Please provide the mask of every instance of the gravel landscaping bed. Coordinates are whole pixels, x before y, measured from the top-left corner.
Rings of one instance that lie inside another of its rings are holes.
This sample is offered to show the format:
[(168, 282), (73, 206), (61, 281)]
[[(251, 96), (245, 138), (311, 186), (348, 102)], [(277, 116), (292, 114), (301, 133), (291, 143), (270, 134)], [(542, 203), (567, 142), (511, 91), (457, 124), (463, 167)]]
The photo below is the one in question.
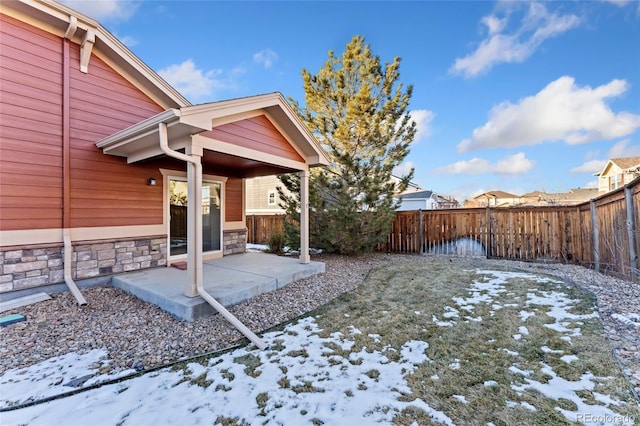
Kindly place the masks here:
[[(178, 320), (156, 307), (114, 288), (106, 287), (82, 291), (89, 304), (82, 307), (77, 306), (74, 298), (68, 293), (53, 295), (51, 300), (9, 311), (3, 314), (21, 313), (28, 321), (0, 329), (0, 374), (10, 369), (31, 365), (52, 357), (72, 352), (103, 348), (109, 353), (109, 357), (94, 365), (95, 370), (103, 374), (131, 368), (146, 369), (168, 364), (181, 359), (224, 349), (240, 342), (242, 335), (219, 315), (198, 320), (192, 323)], [(454, 258), (446, 256), (424, 256), (373, 254), (360, 257), (317, 255), (313, 260), (326, 262), (326, 273), (298, 281), (278, 290), (230, 307), (230, 311), (252, 330), (260, 332), (298, 317), (323, 305), (341, 294), (355, 289), (373, 268), (399, 262), (454, 262), (463, 267), (490, 268), (494, 266), (553, 275), (589, 290), (597, 296), (600, 315), (607, 333), (614, 347), (615, 354), (636, 391), (640, 393), (640, 285), (609, 277), (576, 265), (543, 264), (473, 258)]]

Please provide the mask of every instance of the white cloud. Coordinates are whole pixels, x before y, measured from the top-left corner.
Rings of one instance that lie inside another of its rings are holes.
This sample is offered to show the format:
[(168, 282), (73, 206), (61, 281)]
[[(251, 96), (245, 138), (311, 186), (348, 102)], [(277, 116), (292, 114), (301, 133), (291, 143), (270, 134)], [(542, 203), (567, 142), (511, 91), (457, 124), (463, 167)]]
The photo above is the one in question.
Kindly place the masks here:
[(119, 40), (129, 48), (130, 48), (138, 44), (138, 42), (135, 38), (128, 36), (124, 36), (122, 37), (118, 37)]
[(599, 188), (599, 184), (598, 179), (587, 182), (584, 186), (583, 184), (583, 188), (590, 189), (595, 189)]
[(141, 1), (133, 0), (62, 0), (63, 3), (76, 10), (98, 21), (116, 20), (123, 21), (128, 20), (137, 10)]
[(570, 169), (570, 173), (594, 173), (600, 171), (606, 164), (608, 160), (591, 160), (586, 162), (579, 166)]
[(415, 168), (415, 164), (411, 161), (406, 161), (397, 166), (393, 169), (392, 174), (398, 177), (403, 177), (408, 175), (408, 174), (412, 171), (410, 170)]
[(618, 142), (609, 150), (608, 155), (608, 159), (613, 158), (619, 158), (640, 156), (640, 145), (630, 145), (631, 142), (630, 139), (625, 139)]
[(502, 31), (507, 23), (507, 17), (501, 19), (493, 15), (489, 15), (482, 18), (481, 21), (488, 29), (489, 35), (493, 35)]
[(411, 119), (416, 122), (417, 128), (417, 132), (414, 141), (417, 141), (428, 138), (431, 134), (431, 124), (436, 114), (431, 111), (422, 109), (420, 110), (414, 110), (410, 112)]
[(457, 147), (458, 152), (466, 152), (483, 148), (512, 147), (534, 145), (549, 141), (563, 140), (569, 144), (579, 144), (599, 140), (608, 140), (628, 135), (640, 128), (640, 115), (624, 112), (615, 114), (606, 103), (605, 99), (618, 96), (627, 90), (627, 83), (623, 80), (613, 80), (609, 83), (593, 89), (589, 86), (577, 87), (572, 77), (564, 76), (552, 82), (535, 95), (524, 98), (515, 104), (505, 101), (495, 106), (490, 113), (490, 119), (484, 126), (474, 129), (472, 138), (461, 141)]
[(562, 15), (547, 11), (546, 5), (539, 3), (531, 3), (518, 28), (510, 34), (503, 32), (507, 24), (511, 10), (502, 18), (492, 15), (484, 16), (481, 21), (483, 25), (487, 27), (488, 34), (475, 51), (462, 58), (457, 58), (450, 71), (456, 74), (463, 74), (467, 78), (474, 77), (487, 71), (498, 63), (522, 62), (531, 56), (545, 40), (563, 33), (579, 25), (581, 21), (576, 15)]
[(620, 7), (623, 7), (631, 3), (631, 0), (604, 0), (606, 1)]
[(608, 160), (614, 158), (619, 158), (640, 156), (640, 145), (630, 145), (630, 139), (625, 139), (618, 142), (608, 151), (606, 159), (593, 159), (588, 161), (577, 167), (570, 169), (570, 172), (575, 173), (595, 173), (601, 171), (605, 166)]
[(211, 101), (220, 91), (232, 89), (236, 87), (235, 78), (243, 72), (240, 68), (225, 74), (221, 69), (210, 70), (206, 71), (196, 67), (195, 63), (190, 59), (179, 64), (174, 64), (158, 71), (159, 75), (163, 78), (177, 90), (186, 97), (192, 101)]
[(525, 154), (521, 152), (505, 158), (495, 163), (492, 163), (485, 159), (475, 158), (465, 161), (459, 161), (455, 163), (435, 169), (433, 173), (444, 174), (457, 174), (474, 175), (491, 173), (503, 175), (506, 174), (519, 174), (524, 173), (532, 169), (535, 163), (534, 161), (527, 159)]
[(254, 54), (253, 57), (254, 62), (259, 63), (263, 65), (265, 69), (269, 69), (278, 58), (277, 53), (269, 49), (265, 49), (261, 51)]

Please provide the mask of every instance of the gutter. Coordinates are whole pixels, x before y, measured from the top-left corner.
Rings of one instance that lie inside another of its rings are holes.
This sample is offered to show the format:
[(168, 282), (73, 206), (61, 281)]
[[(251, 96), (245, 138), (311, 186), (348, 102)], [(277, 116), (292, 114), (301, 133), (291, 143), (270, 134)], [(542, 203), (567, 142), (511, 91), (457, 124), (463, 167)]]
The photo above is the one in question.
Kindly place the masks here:
[[(205, 291), (203, 285), (202, 254), (201, 248), (202, 246), (202, 216), (198, 213), (196, 216), (195, 232), (190, 232), (189, 237), (194, 238), (196, 248), (192, 254), (188, 249), (188, 260), (187, 260), (189, 279), (194, 279), (197, 293), (238, 330), (261, 350), (267, 349), (266, 343), (254, 333), (232, 314), (212, 296)], [(167, 156), (192, 164), (195, 170), (194, 176), (189, 176), (197, 182), (202, 182), (202, 165), (198, 157), (191, 155), (183, 154), (170, 148), (168, 142), (167, 124), (163, 122), (158, 123), (159, 133), (160, 148)], [(187, 182), (190, 188), (192, 182)], [(196, 212), (200, 210), (195, 209)]]
[(72, 256), (73, 247), (72, 246), (69, 229), (63, 229), (64, 251), (64, 279), (70, 291), (80, 306), (87, 305), (87, 301), (83, 296), (75, 283), (72, 278), (71, 270)]
[(64, 253), (64, 280), (70, 291), (80, 306), (86, 305), (88, 303), (81, 293), (73, 279), (71, 269), (73, 248), (70, 235), (70, 168), (71, 157), (70, 154), (70, 64), (69, 41), (73, 36), (77, 29), (77, 18), (72, 15), (69, 18), (69, 25), (63, 39), (63, 94), (62, 101), (63, 105), (62, 118), (63, 171), (63, 179), (62, 183), (63, 193), (63, 231)]

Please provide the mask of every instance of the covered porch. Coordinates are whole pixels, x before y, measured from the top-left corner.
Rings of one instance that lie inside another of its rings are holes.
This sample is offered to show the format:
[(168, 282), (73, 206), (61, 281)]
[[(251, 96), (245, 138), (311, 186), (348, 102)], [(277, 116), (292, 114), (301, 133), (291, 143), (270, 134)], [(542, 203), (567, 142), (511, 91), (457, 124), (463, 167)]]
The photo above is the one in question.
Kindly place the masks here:
[[(261, 294), (276, 290), (300, 279), (324, 272), (326, 266), (321, 262), (301, 263), (295, 258), (255, 252), (250, 252), (203, 261), (203, 286), (206, 291), (225, 307), (239, 303)], [(183, 288), (188, 279), (187, 271), (174, 267), (168, 268), (153, 268), (112, 277), (112, 285), (148, 302), (153, 303), (177, 318), (188, 321), (192, 321), (215, 314), (214, 308), (201, 297), (188, 297), (184, 295)]]
[[(300, 254), (296, 265), (288, 258), (281, 266), (278, 260), (271, 260), (280, 272), (270, 277), (272, 284), (265, 284), (264, 288), (282, 285), (285, 270), (322, 272), (310, 261), (308, 233), (308, 189), (310, 168), (330, 164), (327, 154), (280, 93), (273, 93), (166, 110), (95, 143), (105, 154), (125, 157), (128, 163), (155, 162), (162, 165), (167, 160), (186, 168), (185, 181), (187, 194), (186, 219), (186, 257), (179, 260), (186, 261), (186, 272), (163, 268), (157, 272), (148, 270), (132, 274), (139, 283), (137, 291), (154, 299), (153, 294), (168, 294), (159, 306), (168, 305), (170, 298), (181, 297), (194, 299), (189, 304), (196, 305), (203, 299), (261, 348), (263, 342), (227, 311), (210, 289), (218, 290), (236, 286), (241, 294), (245, 277), (250, 281), (264, 278), (259, 270), (269, 270), (268, 265), (259, 262), (252, 279), (247, 278), (247, 269), (234, 269), (233, 279), (224, 282), (222, 278), (229, 270), (211, 263), (214, 258), (226, 264), (250, 269), (250, 264), (242, 265), (254, 256), (233, 255), (227, 259), (218, 244), (211, 252), (209, 241), (203, 241), (203, 234), (211, 235), (212, 226), (203, 227), (203, 217), (215, 208), (218, 212), (217, 242), (224, 232), (241, 229), (246, 232), (244, 209), (244, 186), (232, 193), (226, 180), (242, 181), (246, 178), (289, 173), (296, 173), (300, 178)], [(220, 194), (205, 205), (205, 193), (215, 191), (203, 191), (203, 182), (208, 175), (210, 180), (219, 181)], [(164, 171), (165, 211), (169, 205), (166, 199), (170, 182)], [(168, 173), (177, 173), (174, 165)], [(184, 317), (198, 314), (184, 312)], [(171, 235), (167, 224), (167, 236)]]

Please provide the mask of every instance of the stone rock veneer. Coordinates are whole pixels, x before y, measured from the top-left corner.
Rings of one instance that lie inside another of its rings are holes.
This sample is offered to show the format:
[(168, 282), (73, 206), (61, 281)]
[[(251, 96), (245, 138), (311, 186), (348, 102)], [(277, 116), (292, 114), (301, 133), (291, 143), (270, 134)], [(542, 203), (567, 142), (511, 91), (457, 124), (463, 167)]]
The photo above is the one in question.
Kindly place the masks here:
[(232, 231), (224, 231), (223, 238), (223, 255), (242, 253), (246, 252), (247, 230), (234, 230)]
[[(79, 280), (157, 266), (166, 265), (167, 261), (167, 250), (166, 237), (112, 241), (98, 241), (77, 243), (73, 244), (72, 263), (72, 276), (74, 280)], [(41, 248), (27, 248), (17, 249), (0, 252), (0, 293), (9, 291), (20, 290), (64, 282), (64, 250), (62, 246)]]

